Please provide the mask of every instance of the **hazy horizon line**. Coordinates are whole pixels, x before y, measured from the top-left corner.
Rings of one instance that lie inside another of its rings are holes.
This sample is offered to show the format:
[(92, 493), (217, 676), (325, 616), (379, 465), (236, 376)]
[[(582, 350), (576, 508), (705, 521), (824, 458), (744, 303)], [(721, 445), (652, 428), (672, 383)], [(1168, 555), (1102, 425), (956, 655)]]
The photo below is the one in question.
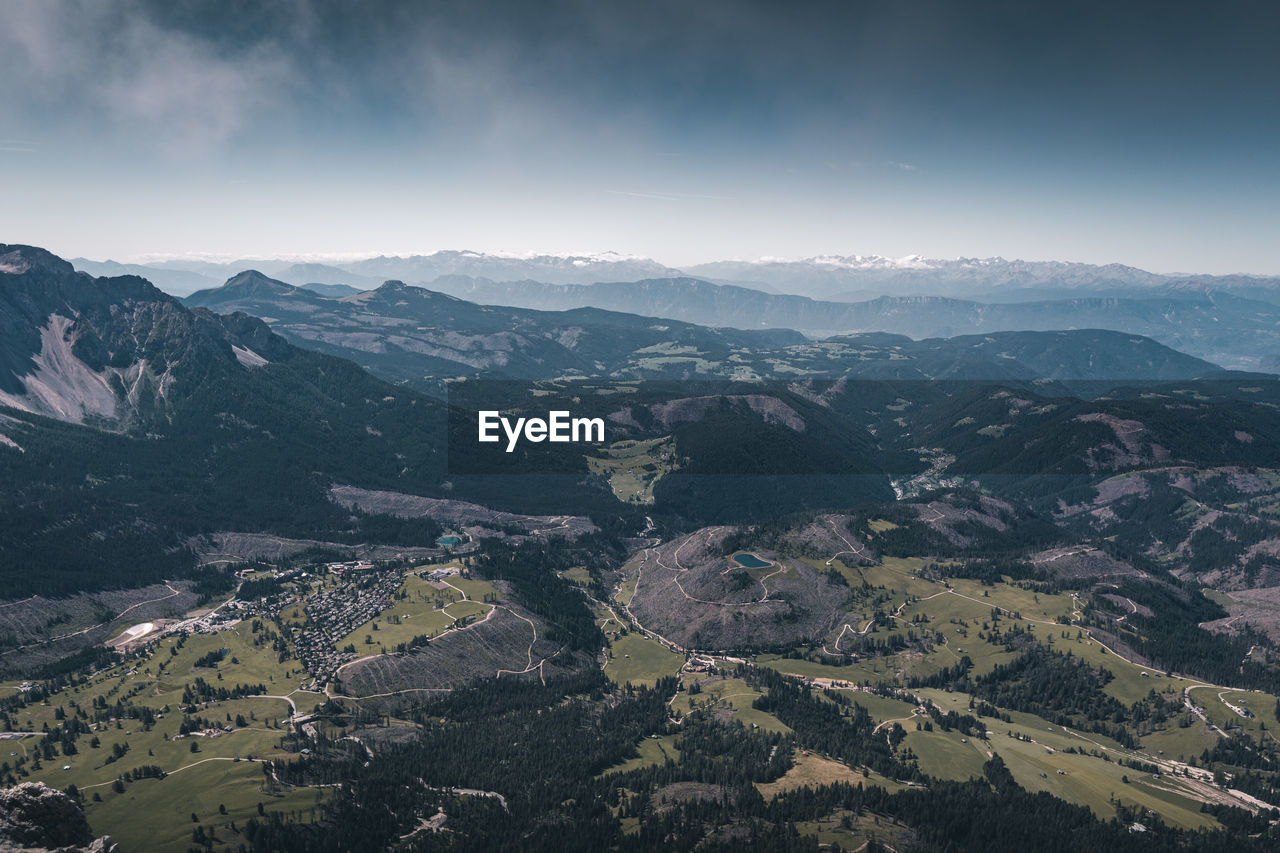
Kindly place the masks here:
[(672, 263), (649, 255), (615, 250), (589, 251), (529, 250), (525, 251), (497, 250), (488, 251), (465, 248), (437, 248), (428, 250), (378, 250), (335, 252), (234, 253), (228, 252), (157, 252), (110, 257), (94, 257), (82, 254), (67, 255), (70, 260), (145, 266), (177, 261), (231, 264), (236, 262), (275, 261), (328, 264), (351, 263), (380, 258), (404, 259), (450, 253), (465, 254), (507, 260), (535, 260), (540, 258), (589, 259), (602, 263), (636, 261), (649, 261), (677, 271), (713, 263), (767, 264), (772, 263), (833, 263), (838, 259), (860, 259), (898, 263), (910, 261), (929, 262), (954, 262), (958, 261), (1077, 265), (1099, 268), (1120, 266), (1163, 277), (1193, 276), (1269, 278), (1280, 278), (1280, 272), (1157, 270), (1120, 261), (1097, 262), (1056, 258), (1036, 258), (968, 255), (946, 256), (917, 253), (902, 255), (851, 252), (846, 254), (827, 252), (811, 255), (776, 255), (764, 254), (754, 257), (712, 257), (702, 260)]

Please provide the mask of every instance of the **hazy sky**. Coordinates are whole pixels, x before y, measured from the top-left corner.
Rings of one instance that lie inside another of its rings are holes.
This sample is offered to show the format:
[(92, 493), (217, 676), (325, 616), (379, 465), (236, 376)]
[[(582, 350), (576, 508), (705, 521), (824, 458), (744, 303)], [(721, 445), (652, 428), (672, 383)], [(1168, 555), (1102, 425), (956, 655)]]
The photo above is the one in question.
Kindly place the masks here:
[(148, 254), (210, 253), (231, 255), (407, 253), (459, 247), (487, 251), (620, 251), (679, 265), (716, 258), (842, 254), (1011, 257), (1127, 263), (1158, 271), (1280, 273), (1280, 5), (1273, 2), (912, 2), (766, 3), (683, 0), (534, 2), (145, 2), (0, 0), (0, 242), (35, 242), (66, 256), (126, 259)]

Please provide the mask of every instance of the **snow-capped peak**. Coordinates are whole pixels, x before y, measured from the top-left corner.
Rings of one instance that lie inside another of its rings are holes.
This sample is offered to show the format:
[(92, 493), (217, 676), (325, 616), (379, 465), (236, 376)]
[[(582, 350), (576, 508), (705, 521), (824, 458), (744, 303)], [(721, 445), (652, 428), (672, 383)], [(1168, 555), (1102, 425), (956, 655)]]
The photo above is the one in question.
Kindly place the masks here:
[(772, 257), (766, 256), (750, 262), (759, 265), (782, 264), (802, 264), (849, 269), (929, 269), (936, 266), (937, 262), (916, 254), (895, 258), (876, 255), (822, 255), (803, 258)]

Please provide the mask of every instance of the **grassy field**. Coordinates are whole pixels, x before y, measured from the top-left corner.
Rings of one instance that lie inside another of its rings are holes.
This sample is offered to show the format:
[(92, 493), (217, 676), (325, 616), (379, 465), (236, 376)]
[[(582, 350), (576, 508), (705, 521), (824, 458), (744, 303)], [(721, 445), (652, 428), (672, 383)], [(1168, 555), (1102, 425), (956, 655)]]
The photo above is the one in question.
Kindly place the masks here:
[[(916, 731), (913, 724), (903, 724), (909, 733), (904, 743), (919, 756), (922, 771), (942, 778), (961, 779), (981, 776), (981, 769), (990, 752), (999, 752), (1019, 783), (1031, 791), (1045, 791), (1069, 801), (1085, 805), (1104, 818), (1115, 814), (1110, 797), (1159, 811), (1171, 824), (1185, 828), (1217, 825), (1212, 818), (1199, 812), (1199, 802), (1179, 790), (1180, 780), (1163, 774), (1159, 780), (1117, 763), (1120, 758), (1149, 761), (1149, 755), (1125, 749), (1105, 736), (1066, 730), (1034, 715), (1009, 711), (1010, 723), (989, 718), (985, 721), (992, 736), (987, 742), (955, 732)], [(921, 690), (917, 693), (945, 710), (967, 712), (969, 695), (935, 690)], [(1070, 748), (1098, 754), (1074, 754), (1063, 751)]]
[[(1047, 744), (1063, 741), (1049, 736), (1047, 724), (1037, 730), (1018, 724), (997, 724), (999, 732), (987, 743), (971, 737), (965, 743), (957, 733), (930, 732), (910, 730), (904, 744), (919, 756), (922, 771), (942, 778), (961, 779), (980, 776), (989, 752), (998, 752), (1020, 785), (1032, 791), (1046, 791), (1060, 798), (1087, 806), (1100, 817), (1107, 818), (1114, 815), (1113, 799), (1156, 810), (1171, 824), (1185, 828), (1213, 827), (1217, 823), (1199, 810), (1199, 802), (1177, 793), (1174, 779), (1155, 780), (1139, 772), (1093, 756), (1060, 752)], [(1003, 732), (1007, 729), (1034, 738), (1033, 742), (1010, 737)]]
[(1069, 617), (1076, 608), (1071, 595), (1067, 593), (1052, 594), (1035, 592), (1007, 583), (1002, 583), (986, 586), (976, 581), (965, 579), (951, 579), (950, 584), (957, 594), (980, 600), (984, 603), (990, 601), (1027, 619), (1054, 623), (1061, 617)]
[[(164, 714), (148, 732), (136, 719), (96, 721), (97, 748), (82, 736), (76, 752), (46, 761), (30, 775), (62, 789), (73, 783), (82, 791), (94, 831), (113, 835), (125, 849), (187, 850), (197, 826), (216, 837), (215, 847), (234, 849), (245, 841), (238, 831), (260, 808), (306, 818), (328, 792), (311, 789), (277, 791), (264, 774), (262, 761), (298, 758), (286, 741), (291, 700), (300, 712), (309, 712), (327, 697), (299, 689), (311, 679), (294, 659), (280, 660), (277, 643), (289, 644), (290, 626), (307, 623), (300, 603), (284, 608), (284, 637), (268, 619), (255, 628), (249, 621), (215, 634), (162, 638), (148, 658), (112, 667), (92, 679), (14, 714), (16, 727), (34, 734), (7, 747), (25, 757), (37, 749), (42, 726), (57, 727), (63, 712), (135, 704)], [(913, 631), (924, 638), (941, 635), (943, 642), (838, 666), (763, 654), (754, 663), (801, 677), (880, 683), (938, 672), (968, 655), (978, 676), (1016, 656), (988, 638), (997, 621), (1004, 632), (1016, 625), (1049, 646), (1112, 673), (1104, 692), (1128, 705), (1156, 691), (1178, 699), (1185, 687), (1214, 725), (1265, 740), (1280, 728), (1275, 697), (1255, 692), (1209, 688), (1126, 662), (1063, 620), (1078, 612), (1072, 595), (1039, 593), (1006, 582), (986, 585), (970, 580), (931, 581), (921, 578), (923, 558), (888, 558), (880, 566), (852, 567), (810, 559), (817, 568), (844, 573), (859, 595), (845, 621), (860, 631), (874, 611), (895, 616), (867, 635), (879, 640)], [(1143, 751), (1129, 751), (1104, 736), (1069, 731), (1032, 714), (1007, 712), (1011, 722), (986, 717), (990, 739), (920, 729), (914, 703), (850, 689), (846, 694), (880, 722), (899, 720), (924, 773), (947, 779), (978, 777), (992, 752), (999, 752), (1021, 786), (1079, 803), (1108, 819), (1118, 801), (1157, 811), (1172, 825), (1188, 828), (1216, 826), (1201, 810), (1193, 782), (1169, 774), (1156, 778), (1119, 764), (1119, 760), (1183, 759), (1198, 755), (1218, 737), (1197, 718), (1185, 729), (1176, 723), (1142, 738)], [(610, 644), (604, 674), (616, 684), (652, 685), (665, 676), (679, 675), (682, 687), (669, 704), (674, 717), (699, 711), (752, 728), (795, 736), (778, 718), (751, 707), (761, 691), (739, 678), (681, 672), (686, 659), (622, 624), (602, 606), (595, 615)], [(408, 572), (392, 605), (339, 641), (364, 653), (446, 630), (460, 618), (485, 616), (501, 593), (489, 582), (453, 576), (440, 588)], [(795, 766), (779, 780), (757, 786), (763, 796), (838, 781), (899, 789), (901, 784), (804, 750), (796, 743)], [(206, 703), (186, 711), (233, 730), (212, 736), (179, 736), (184, 692), (198, 678), (215, 688), (262, 684), (269, 695)], [(840, 827), (842, 813), (797, 827), (824, 842), (856, 847), (872, 836), (885, 840), (906, 838), (901, 827), (877, 825), (873, 815), (857, 816), (852, 829)], [(636, 755), (607, 773), (657, 765), (680, 756), (680, 734), (639, 740)], [(967, 694), (922, 688), (914, 693), (946, 710), (971, 713)], [(114, 783), (125, 771), (156, 764), (169, 776), (130, 782), (120, 794)], [(585, 570), (578, 566), (561, 574), (578, 583), (590, 582)], [(195, 667), (212, 652), (222, 653), (216, 667)], [(627, 602), (635, 590), (631, 580), (616, 597)], [(773, 565), (746, 570), (761, 577), (778, 569)], [(312, 578), (312, 586), (333, 586), (334, 578)], [(871, 596), (859, 590), (864, 580), (875, 588)], [(1256, 715), (1247, 719), (1234, 710), (1243, 706)], [(526, 625), (513, 623), (523, 642)], [(114, 746), (124, 756), (109, 762)], [(823, 640), (831, 645), (842, 628)]]
[[(869, 813), (858, 815), (839, 810), (822, 819), (797, 823), (797, 832), (802, 836), (813, 836), (822, 845), (839, 845), (841, 849), (854, 851), (862, 850), (871, 839), (897, 850), (907, 849), (913, 836), (910, 829), (887, 818)], [(846, 817), (853, 825), (846, 829), (842, 823)]]
[[(629, 605), (631, 600), (634, 595), (636, 587), (636, 580), (634, 578), (622, 584), (614, 597), (616, 601), (624, 607)], [(633, 570), (636, 564), (628, 564)]]
[[(367, 654), (382, 648), (392, 650), (400, 643), (406, 643), (421, 635), (434, 637), (453, 626), (457, 620), (469, 617), (481, 618), (492, 608), (486, 601), (500, 600), (500, 593), (490, 582), (453, 576), (446, 578), (441, 588), (414, 574), (408, 574), (398, 592), (403, 597), (335, 643), (336, 648), (354, 645), (358, 654)], [(438, 565), (418, 567), (415, 571), (429, 571)], [(438, 566), (456, 566), (456, 563), (445, 563)], [(372, 644), (365, 642), (372, 638)]]
[(676, 695), (671, 704), (673, 710), (687, 715), (695, 708), (711, 708), (717, 713), (741, 723), (748, 728), (757, 727), (768, 732), (791, 733), (791, 729), (771, 714), (753, 708), (752, 703), (763, 692), (740, 679), (689, 673), (682, 680), (684, 690)]
[(1202, 587), (1201, 590), (1205, 597), (1217, 604), (1225, 608), (1236, 603), (1235, 599), (1225, 593), (1218, 590), (1207, 587)]
[[(992, 608), (1002, 608), (1001, 625), (1006, 629), (1015, 624), (1036, 636), (1053, 649), (1071, 654), (1086, 661), (1090, 666), (1108, 669), (1114, 677), (1103, 690), (1126, 705), (1146, 697), (1153, 690), (1159, 693), (1179, 693), (1188, 683), (1157, 670), (1133, 665), (1111, 653), (1078, 628), (1058, 623), (1075, 612), (1075, 602), (1069, 594), (1036, 593), (1005, 582), (986, 586), (975, 581), (953, 580), (950, 587), (908, 576), (922, 565), (922, 560), (886, 560), (886, 566), (860, 569), (869, 582), (887, 586), (897, 601), (904, 601), (906, 592), (918, 599), (900, 608), (901, 621), (927, 616), (927, 627), (946, 636), (947, 644), (904, 670), (914, 675), (927, 675), (941, 667), (953, 665), (965, 654), (974, 661), (973, 675), (984, 675), (997, 665), (1012, 660), (1013, 654), (976, 636), (985, 626), (990, 629)], [(886, 676), (872, 664), (858, 662), (840, 674), (842, 668), (808, 665), (801, 661), (776, 661), (768, 665), (803, 676), (880, 680)], [(1222, 706), (1224, 720), (1235, 713)]]
[(610, 640), (610, 657), (604, 669), (605, 675), (613, 682), (619, 684), (630, 683), (639, 686), (654, 686), (660, 678), (677, 674), (685, 662), (684, 656), (670, 651), (659, 643), (634, 632)]
[(806, 660), (785, 658), (771, 654), (764, 654), (752, 659), (757, 665), (764, 666), (786, 674), (809, 678), (829, 678), (860, 683), (869, 679), (873, 683), (890, 679), (892, 675), (885, 673), (883, 661), (860, 661), (853, 664), (841, 666), (832, 666)]
[[(923, 580), (914, 575), (925, 565), (920, 558), (885, 558), (883, 566), (863, 567), (847, 570), (875, 586), (884, 588), (891, 600), (880, 609), (894, 612), (901, 605), (899, 624), (907, 625), (913, 617), (928, 617), (928, 627), (945, 635), (947, 644), (928, 659), (917, 661), (900, 670), (909, 675), (927, 675), (941, 667), (953, 665), (964, 654), (974, 661), (973, 675), (984, 675), (998, 664), (1008, 662), (1013, 656), (998, 647), (977, 638), (985, 623), (990, 626), (992, 609), (1001, 608), (1001, 624), (1007, 627), (1015, 623), (1058, 651), (1068, 651), (1094, 666), (1108, 669), (1116, 677), (1104, 687), (1105, 692), (1128, 705), (1147, 696), (1152, 691), (1168, 693), (1179, 692), (1186, 684), (1159, 671), (1132, 665), (1115, 656), (1078, 629), (1059, 623), (1078, 611), (1070, 594), (1037, 593), (1006, 582), (987, 586), (972, 580), (954, 579), (947, 584)], [(831, 671), (838, 668), (797, 666), (800, 662), (777, 662), (776, 668), (802, 675), (882, 680), (884, 672), (868, 672), (861, 662), (842, 675)]]
[(860, 571), (859, 567), (846, 565), (841, 559), (835, 559), (829, 564), (824, 560), (809, 558), (802, 559), (817, 571), (834, 571), (840, 574), (850, 586), (856, 586), (861, 584), (864, 578)]
[[(1209, 687), (1192, 687), (1190, 694), (1192, 701), (1204, 710), (1210, 722), (1228, 731), (1239, 730), (1247, 734), (1256, 741), (1270, 738), (1270, 734), (1280, 728), (1280, 722), (1276, 715), (1277, 700), (1275, 696), (1255, 691), (1225, 690)], [(1230, 706), (1247, 709), (1253, 717), (1241, 717)]]
[(910, 717), (915, 708), (911, 703), (862, 691), (843, 691), (855, 703), (865, 708), (877, 723), (889, 720)]
[[(759, 655), (753, 659), (754, 663), (787, 674), (805, 678), (821, 678), (847, 681), (857, 684), (869, 683), (873, 685), (892, 684), (913, 676), (927, 676), (937, 672), (942, 666), (953, 664), (957, 658), (944, 646), (927, 656), (916, 653), (862, 659), (846, 665), (833, 665), (810, 660), (785, 658), (772, 654)], [(880, 638), (888, 636), (888, 632), (882, 631), (872, 636)]]
[(885, 557), (882, 565), (861, 567), (857, 569), (865, 580), (873, 586), (887, 589), (895, 605), (905, 600), (907, 596), (921, 597), (933, 594), (941, 588), (939, 584), (917, 577), (916, 573), (926, 564), (925, 560), (918, 558), (903, 558)]
[(797, 752), (794, 758), (795, 764), (786, 774), (777, 780), (767, 783), (756, 783), (755, 787), (767, 799), (779, 794), (804, 787), (814, 787), (842, 782), (857, 786), (867, 780), (862, 773), (853, 770), (844, 764), (814, 755)]
[(615, 637), (623, 629), (629, 627), (617, 619), (610, 611), (603, 607), (595, 606), (593, 612), (597, 621), (597, 625), (607, 638)]
[(867, 770), (854, 770), (842, 763), (800, 750), (794, 753), (794, 766), (780, 778), (772, 782), (754, 784), (765, 799), (800, 788), (833, 784), (841, 782), (856, 786), (865, 784), (883, 787), (891, 791), (903, 789), (902, 784)]
[[(266, 636), (275, 629), (268, 622), (256, 634), (250, 621), (213, 634), (161, 638), (148, 658), (111, 667), (83, 683), (13, 713), (15, 728), (33, 730), (60, 725), (59, 713), (116, 705), (151, 708), (157, 719), (149, 731), (137, 718), (89, 722), (91, 731), (78, 739), (75, 753), (59, 755), (36, 768), (34, 760), (26, 764), (31, 777), (62, 789), (75, 784), (84, 797), (91, 826), (97, 834), (111, 834), (125, 849), (182, 851), (191, 847), (194, 811), (201, 825), (213, 829), (220, 845), (238, 846), (244, 840), (229, 828), (256, 815), (259, 800), (267, 810), (305, 811), (317, 804), (317, 790), (298, 790), (278, 795), (263, 791), (263, 760), (294, 760), (297, 754), (281, 748), (294, 701), (300, 711), (309, 711), (326, 697), (296, 690), (307, 679), (293, 659), (281, 663)], [(262, 684), (270, 694), (202, 703), (189, 710), (215, 727), (232, 727), (229, 733), (181, 735), (183, 692), (199, 678), (213, 688)], [(143, 766), (157, 766), (168, 775), (163, 779), (146, 778), (126, 783), (122, 794), (114, 790), (117, 777)], [(36, 735), (10, 744), (10, 751), (31, 755), (38, 743)], [(215, 667), (195, 667), (196, 661), (219, 650), (223, 655)]]
[(469, 599), (482, 602), (486, 601), (501, 601), (502, 597), (500, 592), (491, 582), (474, 578), (456, 577), (446, 578), (446, 582), (452, 586), (464, 592)]
[(612, 773), (624, 773), (650, 766), (662, 766), (667, 760), (678, 761), (680, 754), (677, 735), (667, 735), (656, 738), (643, 738), (637, 746), (639, 755), (604, 771), (601, 775)]
[[(240, 714), (249, 725), (215, 737), (178, 738), (182, 715), (174, 711), (165, 715), (147, 732), (136, 719), (100, 724), (94, 733), (102, 745), (93, 749), (84, 738), (76, 755), (62, 756), (33, 775), (61, 788), (73, 783), (82, 789), (107, 791), (110, 782), (126, 770), (143, 765), (157, 765), (170, 772), (199, 760), (216, 757), (284, 756), (277, 746), (285, 732), (279, 721), (291, 714), (287, 700), (277, 698), (255, 697), (203, 704), (197, 714), (220, 726), (232, 722)], [(94, 679), (90, 684), (64, 691), (47, 704), (30, 705), (19, 717), (24, 726), (38, 730), (45, 724), (56, 726), (56, 709), (73, 703), (90, 708), (96, 698), (113, 703), (132, 691), (131, 703), (161, 712), (166, 708), (175, 709), (181, 702), (184, 688), (198, 676), (213, 684), (266, 683), (270, 691), (285, 695), (297, 686), (285, 677), (287, 663), (270, 672), (274, 657), (251, 648), (236, 648), (245, 624), (232, 631), (189, 638), (176, 657), (166, 650), (175, 647), (174, 640), (165, 640), (152, 661), (170, 659), (162, 678), (151, 676), (158, 667), (154, 663), (139, 671), (117, 670)], [(206, 652), (231, 645), (239, 663), (224, 662), (217, 670), (195, 670), (190, 662)], [(108, 763), (114, 743), (129, 749), (122, 759)], [(193, 742), (199, 753), (191, 753)]]
[[(902, 675), (928, 675), (968, 654), (974, 663), (973, 675), (981, 675), (1014, 658), (1012, 654), (976, 635), (991, 630), (993, 609), (1000, 609), (1000, 626), (1005, 630), (1014, 625), (1033, 634), (1051, 648), (1084, 659), (1090, 666), (1109, 670), (1114, 677), (1104, 688), (1107, 694), (1128, 705), (1140, 700), (1152, 692), (1173, 694), (1194, 683), (1151, 668), (1127, 663), (1077, 628), (1059, 622), (1078, 612), (1071, 594), (1037, 593), (1006, 582), (987, 586), (975, 581), (955, 579), (946, 584), (924, 580), (915, 575), (926, 563), (919, 558), (886, 558), (883, 566), (845, 567), (837, 560), (831, 566), (861, 583), (862, 579), (883, 591), (889, 601), (879, 605), (880, 611), (898, 614), (892, 629), (876, 628), (874, 635), (881, 639), (911, 627), (943, 634), (947, 642), (928, 655), (904, 661), (864, 660), (845, 666), (829, 666), (810, 661), (781, 659), (766, 654), (755, 661), (792, 675), (878, 682)], [(1257, 729), (1257, 721), (1271, 721), (1275, 726), (1274, 699), (1253, 693), (1255, 721), (1245, 721), (1207, 691), (1198, 693), (1215, 723)], [(847, 622), (862, 627), (871, 614), (855, 607)], [(839, 629), (828, 638), (831, 643), (839, 633)]]
[(1209, 727), (1197, 718), (1193, 718), (1190, 726), (1184, 729), (1175, 723), (1168, 728), (1143, 736), (1141, 742), (1148, 753), (1155, 755), (1162, 754), (1172, 759), (1184, 762), (1192, 758), (1198, 758), (1204, 750), (1212, 748), (1219, 738)]
[[(988, 637), (996, 623), (1003, 633), (1016, 626), (1053, 648), (1113, 674), (1103, 691), (1127, 706), (1158, 692), (1179, 703), (1182, 690), (1190, 686), (1192, 697), (1217, 727), (1245, 732), (1258, 741), (1280, 728), (1275, 697), (1256, 692), (1197, 687), (1195, 682), (1125, 661), (1067, 621), (1080, 613), (1071, 594), (1038, 593), (1007, 582), (985, 585), (975, 581), (930, 582), (916, 576), (924, 561), (897, 559), (880, 566), (847, 568), (835, 561), (832, 567), (858, 583), (865, 579), (887, 600), (877, 605), (881, 612), (899, 614), (894, 624), (946, 638), (925, 654), (914, 651), (837, 666), (760, 654), (753, 663), (800, 677), (841, 679), (856, 683), (897, 681), (909, 675), (928, 675), (967, 656), (974, 661), (973, 676), (987, 673), (1016, 656)], [(1011, 723), (988, 719), (991, 741), (940, 731), (917, 731), (911, 704), (850, 690), (851, 699), (865, 706), (878, 721), (900, 720), (908, 735), (904, 745), (914, 752), (924, 773), (957, 780), (980, 776), (990, 752), (998, 750), (1021, 785), (1085, 805), (1103, 818), (1113, 816), (1115, 800), (1155, 810), (1173, 825), (1186, 828), (1213, 827), (1216, 821), (1199, 811), (1202, 798), (1213, 795), (1194, 781), (1165, 773), (1156, 778), (1119, 764), (1120, 759), (1150, 763), (1154, 759), (1186, 760), (1214, 744), (1218, 736), (1196, 718), (1185, 729), (1172, 720), (1165, 729), (1142, 737), (1143, 750), (1132, 751), (1101, 735), (1070, 732), (1033, 715), (1009, 712)], [(920, 689), (914, 693), (947, 709), (968, 713), (968, 695)], [(1248, 708), (1255, 716), (1244, 718), (1231, 706)], [(848, 623), (860, 627), (856, 604)], [(884, 638), (895, 632), (879, 628), (873, 636)], [(839, 631), (825, 638), (830, 646)], [(1069, 748), (1084, 754), (1064, 753)]]
[(560, 576), (563, 578), (581, 586), (587, 586), (591, 583), (591, 578), (590, 574), (584, 566), (575, 566), (560, 572)]
[[(246, 841), (240, 831), (248, 819), (258, 817), (258, 804), (262, 803), (265, 814), (310, 813), (330, 795), (321, 789), (296, 789), (274, 794), (265, 792), (262, 765), (255, 762), (210, 761), (161, 780), (147, 779), (130, 784), (125, 793), (105, 795), (102, 803), (89, 803), (87, 813), (94, 833), (111, 835), (124, 851), (187, 851), (192, 845), (192, 833), (197, 824), (212, 830), (220, 845), (235, 848)], [(193, 813), (199, 818), (198, 824), (191, 819)]]
[(956, 579), (951, 582), (952, 589), (949, 593), (913, 603), (902, 609), (902, 615), (908, 618), (918, 613), (930, 616), (932, 627), (942, 631), (957, 654), (968, 654), (975, 662), (974, 674), (979, 676), (1010, 657), (1001, 650), (977, 639), (976, 634), (990, 618), (993, 606), (1003, 609), (1001, 621), (1005, 626), (1016, 624), (1035, 635), (1052, 648), (1081, 658), (1091, 666), (1108, 669), (1115, 676), (1104, 688), (1106, 693), (1126, 704), (1138, 701), (1154, 690), (1159, 693), (1178, 693), (1187, 685), (1182, 678), (1171, 678), (1159, 670), (1130, 664), (1113, 654), (1078, 628), (1058, 623), (1078, 611), (1070, 594), (1036, 593), (1008, 583), (985, 586), (975, 581)]
[(622, 502), (652, 504), (654, 484), (664, 475), (676, 469), (674, 439), (667, 437), (639, 441), (631, 440), (620, 441), (600, 449), (599, 455), (586, 457), (591, 473), (607, 478), (614, 495)]

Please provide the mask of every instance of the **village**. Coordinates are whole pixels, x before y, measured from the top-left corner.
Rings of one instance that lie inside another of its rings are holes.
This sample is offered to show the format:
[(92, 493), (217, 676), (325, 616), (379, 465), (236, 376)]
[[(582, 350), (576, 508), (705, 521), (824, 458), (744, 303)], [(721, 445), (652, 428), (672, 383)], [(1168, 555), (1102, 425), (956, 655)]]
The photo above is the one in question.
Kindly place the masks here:
[[(268, 572), (247, 572), (240, 577), (246, 582), (265, 579), (290, 584), (274, 594), (243, 598), (238, 594), (208, 610), (180, 619), (159, 619), (134, 625), (106, 643), (109, 647), (124, 651), (172, 635), (205, 635), (230, 630), (250, 619), (262, 619), (283, 624), (300, 665), (313, 677), (308, 689), (323, 691), (339, 667), (358, 656), (349, 645), (339, 642), (390, 606), (405, 577), (404, 572), (364, 560), (353, 560), (282, 569)], [(434, 566), (414, 573), (439, 589), (443, 580), (458, 573), (459, 568)]]
[(310, 597), (305, 606), (308, 621), (300, 627), (295, 627), (293, 639), (299, 661), (312, 674), (313, 682), (309, 689), (322, 690), (332, 679), (339, 666), (357, 656), (353, 652), (340, 650), (336, 644), (356, 628), (372, 619), (391, 605), (395, 593), (403, 581), (403, 573), (393, 570), (382, 570), (345, 580), (334, 588), (322, 591)]

